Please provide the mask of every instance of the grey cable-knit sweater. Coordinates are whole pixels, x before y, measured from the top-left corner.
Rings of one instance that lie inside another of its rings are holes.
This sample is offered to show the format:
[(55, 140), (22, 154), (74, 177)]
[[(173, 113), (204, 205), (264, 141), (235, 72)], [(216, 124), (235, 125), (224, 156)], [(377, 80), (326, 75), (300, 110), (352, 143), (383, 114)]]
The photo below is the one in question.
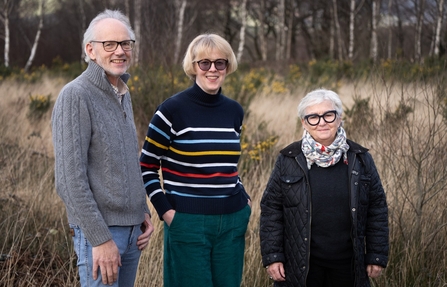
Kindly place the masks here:
[[(98, 65), (91, 61), (85, 71), (62, 89), (57, 99), (53, 110), (52, 121), (53, 142), (55, 154), (55, 169), (56, 191), (65, 203), (68, 217), (68, 222), (79, 226), (93, 247), (112, 239), (108, 226), (128, 226), (140, 224), (144, 221), (144, 212), (149, 213), (139, 162), (139, 149), (129, 91), (124, 95), (121, 104), (103, 69)], [(121, 78), (126, 83), (130, 75), (125, 73)]]

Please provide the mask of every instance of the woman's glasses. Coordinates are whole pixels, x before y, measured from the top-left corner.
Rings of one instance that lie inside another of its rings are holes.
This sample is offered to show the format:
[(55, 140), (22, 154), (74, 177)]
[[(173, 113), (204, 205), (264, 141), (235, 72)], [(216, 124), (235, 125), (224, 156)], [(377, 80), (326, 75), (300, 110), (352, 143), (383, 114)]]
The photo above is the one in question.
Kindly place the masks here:
[(336, 110), (332, 110), (326, 112), (322, 115), (321, 116), (317, 114), (311, 114), (304, 116), (304, 118), (310, 126), (316, 126), (320, 123), (321, 117), (327, 123), (331, 123), (335, 121), (337, 117), (337, 113)]
[(208, 60), (209, 59), (205, 59), (197, 61), (196, 61), (199, 67), (202, 71), (207, 71), (212, 67), (210, 66), (214, 63), (216, 70), (224, 70), (227, 68), (228, 64), (228, 60), (224, 59), (218, 59), (214, 61)]

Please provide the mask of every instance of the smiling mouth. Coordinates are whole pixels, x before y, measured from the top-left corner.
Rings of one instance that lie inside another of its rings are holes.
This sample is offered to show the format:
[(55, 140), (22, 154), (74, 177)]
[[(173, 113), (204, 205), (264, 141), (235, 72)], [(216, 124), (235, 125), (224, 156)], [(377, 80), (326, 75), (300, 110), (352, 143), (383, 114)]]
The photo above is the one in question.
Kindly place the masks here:
[(123, 63), (127, 60), (121, 59), (123, 60), (111, 60), (112, 63)]

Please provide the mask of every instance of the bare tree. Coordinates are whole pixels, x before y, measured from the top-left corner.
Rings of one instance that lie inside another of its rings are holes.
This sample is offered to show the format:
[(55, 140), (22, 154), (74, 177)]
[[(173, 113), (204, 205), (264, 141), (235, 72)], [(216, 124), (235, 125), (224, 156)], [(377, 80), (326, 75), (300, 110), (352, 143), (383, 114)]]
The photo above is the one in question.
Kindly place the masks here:
[(187, 3), (187, 0), (175, 0), (175, 6), (177, 21), (177, 35), (175, 44), (174, 61), (177, 64), (179, 57), (182, 40), (183, 32), (184, 18), (184, 14)]
[(130, 2), (129, 0), (125, 0), (124, 2), (125, 10), (124, 8), (125, 12), (125, 14), (129, 19), (130, 17), (130, 5), (129, 1)]
[(265, 34), (265, 28), (266, 24), (265, 13), (266, 9), (265, 0), (259, 0), (258, 2), (254, 3), (253, 4), (255, 8), (254, 11), (255, 17), (254, 15), (256, 28), (255, 33), (255, 47), (260, 55), (262, 61), (266, 61), (267, 59), (267, 42)]
[(342, 41), (341, 36), (340, 25), (338, 15), (337, 0), (332, 0), (333, 8), (332, 10), (333, 14), (333, 18), (334, 30), (337, 46), (337, 57), (339, 61), (342, 61), (343, 60)]
[(288, 1), (289, 7), (287, 15), (287, 35), (285, 43), (286, 47), (285, 54), (286, 59), (290, 59), (291, 57), (292, 44), (293, 32), (294, 31), (293, 26), (295, 15), (296, 13), (298, 16), (298, 7), (295, 6), (293, 2), (295, 1)]
[(356, 5), (356, 0), (352, 0), (350, 1), (349, 24), (349, 37), (348, 52), (348, 56), (349, 60), (352, 60), (354, 56), (355, 36), (355, 21), (356, 15), (361, 8), (362, 8), (364, 1), (365, 0), (362, 0), (361, 4), (357, 6)]
[(437, 56), (439, 56), (439, 50), (441, 31), (443, 19), (443, 16), (444, 0), (438, 0), (437, 3), (436, 31), (435, 32), (434, 51), (434, 55)]
[(284, 51), (285, 31), (284, 27), (285, 19), (285, 0), (279, 0), (279, 4), (277, 8), (277, 17), (275, 25), (276, 37), (276, 55), (274, 59), (279, 60), (284, 58)]
[(25, 72), (28, 72), (31, 66), (35, 56), (42, 29), (43, 29), (44, 23), (43, 21), (44, 17), (45, 0), (40, 0), (39, 5), (39, 19), (38, 30), (37, 30), (33, 46), (32, 46), (30, 55), (24, 69)]
[(241, 60), (243, 52), (245, 41), (245, 32), (247, 20), (247, 11), (246, 7), (247, 3), (247, 0), (242, 0), (239, 11), (240, 13), (241, 24), (240, 33), (240, 40), (237, 55), (237, 60), (238, 62)]
[(354, 46), (354, 39), (355, 19), (355, 15), (356, 1), (355, 0), (351, 0), (350, 3), (350, 12), (349, 31), (349, 37), (348, 56), (349, 60), (352, 60), (353, 58)]
[(371, 34), (371, 40), (370, 53), (370, 57), (373, 61), (375, 63), (377, 62), (378, 54), (378, 46), (377, 29), (379, 16), (380, 8), (380, 0), (372, 0), (372, 13)]
[(392, 34), (393, 30), (392, 29), (394, 25), (394, 24), (392, 21), (392, 16), (391, 9), (394, 1), (390, 0), (388, 2), (388, 22), (389, 20), (388, 27), (388, 45), (387, 54), (387, 58), (390, 59), (392, 58)]
[(332, 17), (331, 18), (330, 22), (329, 39), (329, 55), (331, 59), (335, 59), (335, 20), (333, 16), (333, 6), (331, 6), (330, 9)]
[(3, 8), (0, 12), (0, 21), (3, 23), (4, 27), (4, 34), (2, 38), (4, 39), (4, 65), (5, 67), (9, 67), (9, 62), (10, 40), (10, 29), (9, 24), (10, 14), (13, 9), (17, 3), (17, 1), (13, 0), (3, 0)]
[(415, 40), (414, 45), (415, 43), (415, 52), (414, 57), (416, 62), (420, 62), (422, 58), (421, 49), (421, 45), (422, 29), (424, 17), (424, 12), (425, 0), (419, 0), (416, 6), (417, 19), (416, 23), (415, 36)]
[(138, 65), (140, 61), (140, 50), (141, 44), (143, 40), (142, 38), (141, 27), (141, 20), (142, 0), (135, 0), (134, 5), (134, 26), (136, 41), (134, 55), (134, 62), (137, 66)]
[(84, 4), (84, 0), (79, 0), (79, 14), (81, 18), (80, 22), (81, 24), (81, 28), (79, 32), (79, 36), (81, 45), (81, 63), (85, 62), (84, 61), (85, 52), (84, 50), (83, 43), (82, 38), (83, 40), (83, 34), (86, 29), (86, 20)]

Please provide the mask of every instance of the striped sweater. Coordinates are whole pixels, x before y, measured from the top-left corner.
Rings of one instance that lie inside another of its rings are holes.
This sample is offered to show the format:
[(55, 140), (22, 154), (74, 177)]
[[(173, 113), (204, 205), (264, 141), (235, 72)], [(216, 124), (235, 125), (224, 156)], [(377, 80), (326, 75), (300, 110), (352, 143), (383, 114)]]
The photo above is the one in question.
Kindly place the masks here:
[[(222, 94), (212, 95), (206, 93), (195, 83), (193, 86), (169, 98), (158, 107), (149, 125), (140, 160), (143, 179), (147, 193), (151, 201), (160, 217), (170, 209), (185, 213), (204, 214), (225, 214), (235, 212), (242, 209), (247, 203), (248, 196), (238, 176), (237, 164), (241, 153), (240, 142), (241, 129), (244, 113), (239, 103), (226, 97)], [(159, 171), (161, 169), (162, 183), (160, 182)]]

